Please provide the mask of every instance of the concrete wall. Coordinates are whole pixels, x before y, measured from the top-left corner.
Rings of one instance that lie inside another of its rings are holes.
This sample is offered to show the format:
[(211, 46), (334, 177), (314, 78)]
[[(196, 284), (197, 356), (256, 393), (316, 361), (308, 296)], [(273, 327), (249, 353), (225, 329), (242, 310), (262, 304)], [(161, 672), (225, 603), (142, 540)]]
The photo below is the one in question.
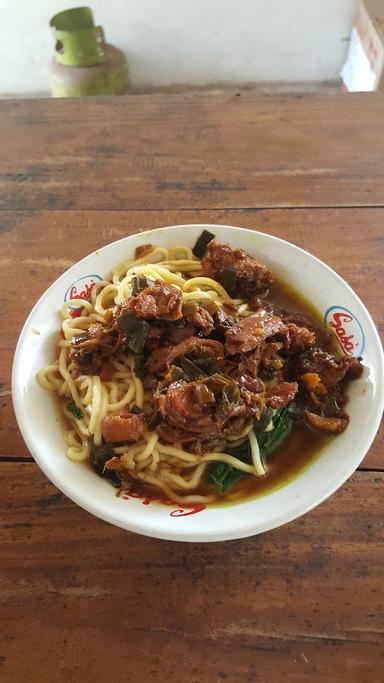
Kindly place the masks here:
[[(129, 59), (133, 86), (140, 87), (186, 84), (203, 85), (211, 83), (234, 84), (238, 85), (260, 81), (316, 81), (336, 79), (345, 57), (355, 8), (357, 0), (90, 0), (89, 5), (93, 9), (96, 23), (103, 25), (108, 41), (125, 50)], [(0, 0), (0, 94), (12, 93), (28, 95), (48, 90), (47, 67), (53, 48), (54, 42), (48, 26), (50, 18), (58, 11), (77, 4), (57, 0), (37, 0), (25, 3), (15, 0)]]

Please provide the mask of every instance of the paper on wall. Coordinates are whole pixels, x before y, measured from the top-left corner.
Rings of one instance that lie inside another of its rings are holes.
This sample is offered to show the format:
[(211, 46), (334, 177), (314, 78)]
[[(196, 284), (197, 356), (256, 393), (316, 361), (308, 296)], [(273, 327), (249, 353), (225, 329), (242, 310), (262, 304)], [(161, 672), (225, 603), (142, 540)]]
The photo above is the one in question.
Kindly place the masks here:
[(360, 37), (355, 27), (353, 26), (347, 59), (340, 73), (342, 79), (348, 91), (352, 92), (361, 91), (371, 91), (375, 89), (376, 74), (372, 67), (363, 47)]

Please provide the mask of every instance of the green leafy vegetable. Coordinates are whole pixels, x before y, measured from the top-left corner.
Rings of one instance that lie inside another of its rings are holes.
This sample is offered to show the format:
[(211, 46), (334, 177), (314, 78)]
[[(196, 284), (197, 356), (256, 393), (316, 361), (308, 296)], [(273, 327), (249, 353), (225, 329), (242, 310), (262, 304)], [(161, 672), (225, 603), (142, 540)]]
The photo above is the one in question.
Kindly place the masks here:
[(224, 288), (231, 297), (235, 297), (236, 295), (237, 277), (236, 270), (229, 266), (225, 266), (218, 271), (217, 276), (217, 280)]
[(130, 410), (131, 413), (134, 414), (141, 414), (145, 411), (144, 410), (135, 404)]
[(222, 394), (217, 410), (217, 414), (219, 418), (224, 420), (232, 414), (234, 408), (238, 407), (240, 400), (240, 394), (238, 385), (234, 382), (231, 382), (223, 389)]
[(135, 316), (132, 312), (128, 311), (119, 317), (117, 320), (120, 325), (124, 330), (126, 332), (128, 345), (131, 350), (135, 353), (142, 353), (150, 328), (149, 324), (144, 320)]
[(185, 356), (181, 356), (176, 360), (179, 366), (188, 380), (195, 380), (201, 378), (205, 374), (195, 363)]
[(136, 356), (134, 360), (134, 371), (136, 376), (143, 380), (148, 374), (148, 370), (145, 364), (145, 360), (143, 356)]
[(222, 462), (218, 462), (212, 469), (210, 473), (210, 480), (215, 484), (220, 495), (225, 495), (244, 475), (244, 473)]
[(278, 410), (272, 419), (273, 423), (273, 429), (268, 432), (262, 432), (257, 434), (257, 438), (262, 458), (267, 456), (280, 445), (285, 438), (291, 431), (293, 422), (286, 407)]
[(220, 374), (221, 370), (219, 365), (216, 359), (212, 357), (209, 353), (203, 353), (194, 359), (194, 364), (206, 375), (210, 376), (216, 374)]
[(67, 403), (66, 407), (69, 412), (77, 419), (80, 419), (84, 417), (84, 415), (80, 408), (78, 408), (74, 401), (71, 401)]
[(177, 381), (181, 379), (187, 379), (185, 374), (181, 368), (177, 366), (173, 365), (171, 365), (169, 372), (170, 381), (173, 382)]
[(215, 235), (204, 229), (203, 231), (197, 240), (192, 250), (193, 254), (198, 258), (202, 258), (206, 252), (207, 246), (210, 241), (215, 238)]
[[(234, 485), (246, 475), (239, 470), (226, 463), (218, 462), (211, 469), (209, 477), (211, 482), (215, 483), (219, 494), (224, 495), (231, 490)], [(247, 463), (251, 462), (251, 452), (248, 438), (244, 443), (239, 446), (227, 448), (226, 452), (242, 461)]]
[[(276, 412), (272, 419), (274, 427), (270, 432), (256, 432), (256, 437), (259, 445), (261, 457), (265, 458), (280, 445), (286, 436), (291, 432), (293, 422), (286, 407)], [(224, 495), (243, 477), (247, 475), (226, 463), (218, 462), (212, 467), (209, 477), (210, 481), (215, 484), (220, 495)], [(250, 463), (252, 459), (249, 439), (239, 446), (227, 448), (226, 453), (230, 454), (246, 463)]]
[(259, 419), (254, 421), (254, 430), (257, 432), (263, 432), (269, 424), (273, 416), (274, 412), (272, 408), (268, 406), (266, 406), (263, 411)]
[(249, 441), (247, 438), (243, 443), (237, 446), (229, 446), (225, 452), (245, 462), (251, 462), (251, 453)]
[(152, 284), (152, 281), (150, 280), (145, 276), (139, 276), (134, 276), (132, 277), (131, 286), (131, 294), (132, 296), (136, 296), (144, 289), (148, 287)]
[(111, 447), (106, 445), (99, 446), (94, 446), (91, 452), (91, 464), (96, 473), (102, 476), (105, 468), (106, 461), (110, 459), (113, 455)]
[(94, 446), (91, 452), (90, 461), (92, 467), (99, 476), (108, 480), (114, 487), (119, 488), (123, 483), (124, 479), (122, 473), (116, 470), (109, 470), (105, 468), (105, 463), (114, 455), (111, 447), (104, 444), (100, 446)]
[(191, 381), (199, 379), (206, 376), (210, 376), (214, 374), (220, 374), (220, 367), (215, 359), (209, 354), (205, 353), (193, 358), (192, 360), (186, 356), (179, 356), (175, 362), (182, 371), (184, 375), (184, 379)]

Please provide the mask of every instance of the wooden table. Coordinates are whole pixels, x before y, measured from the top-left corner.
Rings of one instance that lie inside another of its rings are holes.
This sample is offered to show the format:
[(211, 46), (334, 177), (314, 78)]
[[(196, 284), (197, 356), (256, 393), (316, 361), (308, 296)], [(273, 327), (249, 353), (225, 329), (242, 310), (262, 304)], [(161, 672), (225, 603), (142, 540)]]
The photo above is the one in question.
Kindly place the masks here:
[(78, 100), (1, 101), (0, 106), (0, 242), (2, 329), (0, 338), (1, 456), (1, 595), (0, 680), (12, 683), (86, 682), (90, 681), (178, 683), (377, 682), (384, 680), (383, 542), (384, 484), (383, 435), (379, 435), (360, 468), (334, 496), (303, 518), (270, 533), (240, 541), (205, 545), (164, 542), (134, 535), (95, 519), (57, 492), (33, 462), (21, 438), (11, 407), (10, 369), (16, 341), (27, 312), (48, 285), (71, 264), (99, 246), (125, 235), (157, 226), (193, 222), (225, 223), (253, 228), (286, 238), (326, 261), (351, 284), (369, 308), (381, 332), (383, 328), (382, 294), (384, 243), (384, 108), (380, 95), (330, 95), (260, 96), (232, 91), (223, 95), (158, 95)]

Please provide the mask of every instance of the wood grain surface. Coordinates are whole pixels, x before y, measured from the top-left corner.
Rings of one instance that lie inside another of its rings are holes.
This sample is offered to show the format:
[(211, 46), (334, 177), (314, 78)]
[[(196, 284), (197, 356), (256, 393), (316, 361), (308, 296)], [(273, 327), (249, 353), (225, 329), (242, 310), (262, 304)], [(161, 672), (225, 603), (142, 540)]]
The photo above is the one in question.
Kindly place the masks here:
[(189, 544), (165, 542), (134, 535), (93, 518), (56, 491), (33, 464), (3, 463), (0, 468), (1, 517), (7, 519), (0, 532), (1, 576), (0, 589), (1, 617), (6, 626), (0, 637), (0, 678), (3, 682), (54, 683), (82, 683), (108, 681), (115, 683), (281, 683), (378, 683), (384, 679), (384, 624), (382, 568), (383, 554), (382, 536), (384, 510), (383, 473), (356, 473), (337, 494), (300, 520), (264, 535), (238, 541), (213, 544)]
[[(11, 401), (10, 368), (16, 342), (23, 323), (34, 303), (54, 279), (81, 258), (102, 245), (132, 233), (164, 225), (198, 222), (236, 225), (259, 230), (284, 238), (308, 250), (326, 262), (348, 281), (367, 305), (381, 333), (384, 333), (384, 325), (381, 292), (384, 273), (383, 259), (384, 243), (384, 209), (340, 209), (292, 210), (272, 210), (132, 212), (62, 211), (18, 212), (0, 212), (0, 265), (7, 270), (8, 275), (2, 286), (2, 310), (8, 322), (0, 339), (1, 350), (0, 359), (0, 402), (3, 418), (0, 422), (0, 439), (4, 456), (24, 456), (28, 453), (14, 419)], [(384, 469), (383, 446), (384, 434), (380, 432), (363, 463), (363, 467)]]
[(382, 297), (384, 242), (384, 100), (380, 94), (261, 96), (231, 92), (208, 96), (204, 93), (59, 100), (0, 101), (0, 245), (2, 329), (0, 347), (0, 683), (105, 683), (352, 683), (380, 683), (384, 680), (383, 535), (384, 433), (378, 435), (361, 467), (348, 482), (326, 502), (295, 522), (266, 534), (245, 540), (214, 544), (168, 543), (131, 534), (88, 515), (51, 485), (32, 461), (18, 431), (11, 404), (11, 365), (16, 342), (27, 313), (49, 284), (76, 261), (102, 245), (132, 233), (164, 225), (195, 223), (218, 223), (248, 227), (285, 238), (324, 260), (349, 282), (368, 307), (380, 331), (384, 333)]
[(134, 209), (283, 207), (312, 206), (384, 206), (384, 134), (383, 97), (379, 93), (274, 95), (261, 97), (250, 92), (230, 93), (210, 97), (202, 94), (146, 95), (111, 98), (0, 101), (0, 209)]

